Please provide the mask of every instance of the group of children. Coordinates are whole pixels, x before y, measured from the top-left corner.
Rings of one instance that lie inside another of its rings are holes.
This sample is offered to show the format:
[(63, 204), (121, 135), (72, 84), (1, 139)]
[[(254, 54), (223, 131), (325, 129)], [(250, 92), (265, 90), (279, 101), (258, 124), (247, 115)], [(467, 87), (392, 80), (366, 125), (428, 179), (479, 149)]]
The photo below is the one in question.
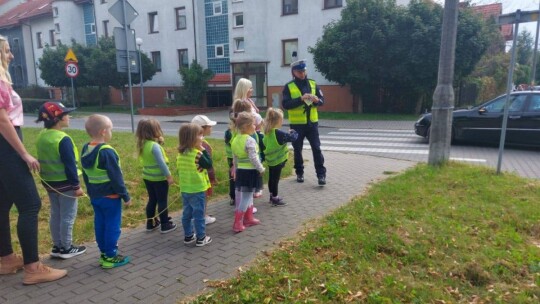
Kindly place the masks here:
[[(126, 206), (132, 202), (125, 184), (117, 151), (107, 143), (112, 139), (112, 122), (107, 116), (96, 114), (89, 116), (84, 126), (91, 140), (83, 146), (80, 156), (72, 138), (61, 130), (69, 126), (69, 113), (74, 110), (56, 102), (47, 102), (40, 109), (37, 122), (43, 121), (45, 129), (41, 132), (37, 141), (38, 158), (41, 165), (41, 178), (51, 203), (50, 228), (53, 245), (51, 257), (66, 259), (85, 253), (86, 247), (72, 244), (72, 231), (77, 211), (77, 198), (84, 195), (79, 183), (78, 175), (82, 174), (94, 212), (95, 237), (101, 254), (99, 260), (101, 267), (107, 269), (121, 266), (129, 263), (131, 257), (118, 254), (118, 241), (120, 237), (123, 201)], [(280, 130), (283, 122), (283, 112), (279, 109), (268, 108), (264, 128), (260, 114), (254, 113), (252, 104), (246, 100), (237, 99), (233, 103), (230, 126), (225, 135), (225, 146), (229, 167), (229, 193), (235, 208), (233, 232), (242, 232), (245, 228), (261, 223), (253, 215), (256, 211), (253, 205), (253, 199), (262, 195), (264, 167), (261, 161), (266, 161), (269, 169), (268, 187), (270, 194), (269, 202), (274, 206), (283, 206), (287, 204), (278, 195), (278, 187), (281, 171), (288, 158), (287, 142), (293, 142), (297, 136), (295, 131), (284, 132)], [(178, 181), (183, 203), (182, 225), (184, 230), (184, 243), (199, 247), (211, 243), (213, 239), (206, 234), (206, 225), (215, 222), (216, 218), (206, 215), (207, 197), (212, 194), (212, 185), (217, 184), (212, 162), (212, 147), (203, 137), (210, 135), (216, 122), (203, 115), (196, 115), (191, 122), (180, 126), (178, 153), (176, 160)], [(144, 119), (138, 122), (136, 134), (139, 157), (142, 167), (142, 177), (148, 193), (146, 231), (154, 231), (160, 227), (161, 233), (169, 233), (177, 228), (168, 214), (168, 191), (174, 180), (168, 166), (169, 160), (163, 146), (163, 133), (158, 121), (154, 119)], [(82, 166), (82, 172), (76, 167), (79, 161)]]

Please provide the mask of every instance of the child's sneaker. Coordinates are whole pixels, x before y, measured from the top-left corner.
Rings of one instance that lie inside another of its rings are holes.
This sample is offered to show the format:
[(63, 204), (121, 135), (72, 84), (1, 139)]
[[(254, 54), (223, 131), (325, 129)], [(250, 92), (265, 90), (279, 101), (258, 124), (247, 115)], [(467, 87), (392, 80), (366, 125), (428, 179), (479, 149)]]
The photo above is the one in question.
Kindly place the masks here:
[(169, 221), (170, 222), (164, 223), (166, 224), (161, 225), (161, 233), (164, 234), (171, 232), (177, 229), (177, 225)]
[(184, 238), (184, 244), (188, 245), (194, 243), (196, 240), (196, 238), (194, 234), (190, 236)]
[(52, 258), (59, 258), (60, 256), (60, 248), (57, 246), (53, 246), (51, 251), (50, 256)]
[(100, 255), (99, 262), (100, 267), (103, 263), (106, 257), (107, 256), (103, 253), (101, 253)]
[(59, 257), (63, 259), (68, 259), (73, 257), (84, 253), (85, 251), (86, 253), (86, 247), (84, 246), (76, 246), (70, 245), (72, 246), (68, 249), (66, 249), (62, 248), (60, 251)]
[(109, 269), (119, 267), (125, 265), (130, 262), (130, 257), (128, 256), (117, 255), (114, 257), (106, 257), (104, 258), (102, 264), (101, 262), (101, 267), (104, 269)]
[(261, 189), (260, 191), (254, 192), (253, 197), (254, 198), (258, 198), (262, 197), (263, 193), (263, 192)]
[(234, 206), (235, 204), (235, 199), (230, 199), (229, 204), (230, 206)]
[(284, 199), (280, 198), (282, 197), (277, 196), (276, 197), (272, 197), (270, 198), (270, 202), (272, 205), (273, 206), (284, 206), (288, 204), (282, 200)]
[(205, 218), (205, 224), (208, 225), (214, 223), (216, 220), (216, 218), (208, 215), (206, 215)]
[(196, 244), (197, 247), (201, 247), (206, 245), (212, 242), (212, 241), (211, 237), (207, 236), (204, 237), (200, 239), (197, 239)]
[(155, 230), (160, 227), (160, 221), (157, 219), (149, 219), (148, 221), (147, 219), (146, 230), (146, 231), (150, 232)]

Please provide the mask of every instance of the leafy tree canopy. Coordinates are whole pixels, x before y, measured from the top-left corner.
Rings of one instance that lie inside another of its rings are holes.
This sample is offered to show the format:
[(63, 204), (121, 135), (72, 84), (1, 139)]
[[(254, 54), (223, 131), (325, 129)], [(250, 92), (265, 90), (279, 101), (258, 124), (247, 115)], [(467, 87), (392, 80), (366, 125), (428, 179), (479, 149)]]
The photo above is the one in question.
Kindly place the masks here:
[(183, 86), (179, 93), (178, 99), (181, 104), (189, 104), (200, 105), (208, 89), (208, 81), (215, 75), (210, 69), (205, 69), (194, 59), (188, 68), (183, 66), (179, 69), (179, 72), (183, 81)]

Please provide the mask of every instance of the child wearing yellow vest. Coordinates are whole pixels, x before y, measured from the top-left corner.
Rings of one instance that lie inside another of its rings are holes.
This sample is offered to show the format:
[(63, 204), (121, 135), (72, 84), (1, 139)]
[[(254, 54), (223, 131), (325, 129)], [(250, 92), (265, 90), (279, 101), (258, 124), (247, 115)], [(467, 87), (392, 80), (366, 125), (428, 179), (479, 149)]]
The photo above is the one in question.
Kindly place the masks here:
[[(212, 167), (212, 161), (208, 154), (202, 146), (203, 138), (203, 128), (196, 124), (189, 123), (181, 126), (179, 133), (179, 144), (177, 160), (177, 165), (180, 189), (183, 205), (182, 223), (184, 231), (184, 244), (188, 245), (195, 242), (197, 247), (204, 246), (212, 241), (210, 237), (206, 235), (205, 213), (206, 193), (210, 186), (210, 184), (206, 170)], [(193, 232), (194, 227), (195, 233)]]
[(269, 175), (268, 186), (270, 194), (270, 198), (269, 203), (273, 206), (282, 206), (286, 205), (282, 198), (278, 196), (278, 188), (281, 172), (287, 161), (289, 153), (287, 145), (287, 142), (293, 142), (297, 139), (298, 134), (295, 130), (291, 129), (288, 133), (280, 130), (283, 123), (283, 113), (281, 109), (268, 108), (265, 120), (264, 133), (265, 135), (263, 139), (265, 150), (264, 149), (266, 163), (269, 165)]
[(55, 258), (67, 259), (81, 254), (86, 251), (86, 247), (73, 245), (72, 240), (72, 232), (75, 219), (77, 214), (78, 204), (77, 197), (85, 195), (80, 187), (79, 176), (81, 172), (77, 167), (79, 156), (78, 150), (71, 137), (61, 129), (69, 127), (69, 114), (75, 108), (67, 108), (59, 102), (46, 102), (40, 107), (37, 122), (43, 121), (45, 129), (41, 131), (36, 142), (38, 159), (41, 167), (40, 174), (43, 185), (47, 191), (50, 203), (50, 219), (49, 224), (53, 246), (50, 255)]
[[(141, 119), (138, 124), (136, 133), (137, 139), (137, 144), (139, 155), (139, 159), (143, 167), (143, 178), (148, 194), (148, 201), (146, 207), (146, 215), (147, 221), (146, 226), (146, 230), (150, 232), (161, 227), (161, 233), (168, 233), (175, 230), (178, 227), (170, 219), (168, 215), (167, 203), (169, 186), (173, 183), (173, 179), (168, 167), (169, 160), (165, 151), (162, 146), (164, 144), (163, 133), (159, 123), (156, 119)], [(159, 220), (156, 217), (156, 205), (158, 210)]]
[(259, 159), (259, 147), (256, 140), (249, 136), (255, 132), (255, 116), (251, 113), (244, 112), (239, 113), (235, 121), (238, 133), (232, 141), (231, 146), (233, 154), (233, 160), (234, 168), (236, 168), (235, 175), (236, 201), (235, 218), (232, 231), (239, 232), (243, 231), (246, 227), (259, 224), (260, 220), (253, 218), (253, 193), (262, 189), (262, 183), (260, 177), (264, 173), (265, 169)]

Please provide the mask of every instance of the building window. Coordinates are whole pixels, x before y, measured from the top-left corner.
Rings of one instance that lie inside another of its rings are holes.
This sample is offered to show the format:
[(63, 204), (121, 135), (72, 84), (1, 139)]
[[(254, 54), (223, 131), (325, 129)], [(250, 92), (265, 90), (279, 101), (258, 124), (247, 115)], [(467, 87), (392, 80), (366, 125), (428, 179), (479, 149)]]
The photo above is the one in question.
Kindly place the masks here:
[(342, 0), (324, 0), (324, 8), (327, 9), (331, 8), (342, 7)]
[(178, 7), (180, 8), (175, 8), (176, 22), (176, 28), (177, 30), (186, 29), (187, 27), (186, 16), (186, 12), (185, 7)]
[(60, 33), (60, 27), (59, 23), (55, 23), (54, 25), (56, 33)]
[(234, 38), (235, 46), (235, 51), (238, 52), (244, 51), (244, 37), (237, 37), (239, 38)]
[(159, 31), (158, 13), (156, 12), (150, 12), (152, 13), (148, 13), (149, 27), (149, 33), (158, 33)]
[(90, 26), (90, 34), (95, 34), (96, 32), (96, 28), (95, 23), (91, 23)]
[(43, 32), (37, 32), (36, 34), (36, 38), (37, 48), (40, 49), (38, 48), (43, 48), (42, 33)]
[(167, 97), (170, 101), (174, 101), (175, 99), (175, 91), (173, 90), (167, 90)]
[(179, 68), (182, 67), (189, 67), (188, 49), (178, 49), (178, 56)]
[(234, 14), (233, 17), (234, 27), (242, 27), (244, 26), (243, 13), (237, 13), (239, 14)]
[(282, 0), (283, 6), (283, 15), (296, 14), (298, 14), (298, 0)]
[(53, 7), (53, 17), (58, 17), (58, 7)]
[(109, 29), (108, 31), (109, 20), (104, 20), (102, 21), (103, 27), (103, 36), (108, 38), (109, 36)]
[(101, 4), (103, 4), (107, 3), (107, 0), (101, 0)]
[(221, 15), (222, 13), (222, 5), (221, 1), (217, 2), (213, 2), (213, 15)]
[(156, 52), (151, 52), (152, 61), (157, 71), (161, 71), (161, 56), (160, 51), (154, 51)]
[(216, 45), (215, 48), (215, 57), (224, 57), (224, 45)]
[(292, 58), (294, 57), (298, 57), (296, 56), (298, 49), (298, 40), (296, 39), (293, 39), (289, 40), (283, 40), (282, 43), (283, 60), (282, 63), (284, 66), (289, 65), (297, 58)]
[(56, 46), (55, 34), (55, 30), (51, 30), (49, 31), (50, 41), (50, 45), (52, 46)]

